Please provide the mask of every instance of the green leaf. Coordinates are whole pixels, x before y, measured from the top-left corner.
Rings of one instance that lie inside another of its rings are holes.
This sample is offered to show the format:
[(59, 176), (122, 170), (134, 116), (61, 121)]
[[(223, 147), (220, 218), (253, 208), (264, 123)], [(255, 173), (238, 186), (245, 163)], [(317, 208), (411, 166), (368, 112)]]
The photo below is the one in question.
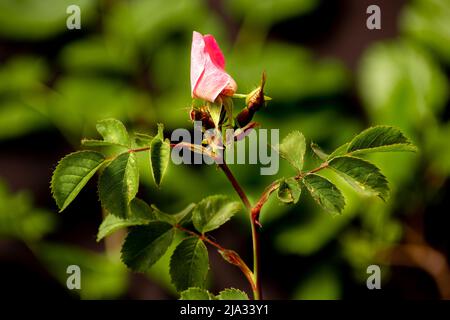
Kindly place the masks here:
[(127, 131), (123, 123), (118, 120), (114, 119), (106, 119), (98, 122), (96, 126), (97, 130), (102, 136), (105, 141), (110, 143), (115, 144), (121, 145), (126, 147), (130, 147), (130, 139)]
[(102, 140), (90, 139), (84, 139), (81, 141), (81, 145), (87, 147), (108, 147), (115, 146), (126, 147), (121, 145)]
[(289, 178), (287, 179), (282, 179), (278, 191), (277, 196), (280, 201), (289, 204), (294, 204), (298, 202), (301, 192), (301, 188), (295, 178)]
[(378, 167), (367, 161), (362, 159), (348, 156), (343, 156), (332, 159), (328, 165), (338, 173), (358, 191), (370, 195), (376, 195), (385, 201), (389, 194), (389, 188), (388, 183), (384, 175), (380, 171)]
[(188, 289), (181, 292), (180, 295), (181, 295), (180, 300), (213, 300), (213, 297), (207, 290), (195, 287), (192, 287)]
[(161, 221), (164, 221), (173, 225), (176, 224), (183, 224), (190, 220), (190, 215), (196, 205), (193, 203), (191, 203), (181, 211), (177, 213), (173, 214), (163, 212), (156, 207), (155, 205), (151, 205), (151, 207), (155, 216), (155, 218)]
[(214, 195), (206, 198), (199, 202), (195, 208), (192, 216), (194, 225), (197, 230), (202, 233), (202, 234), (216, 229), (226, 222), (236, 213), (240, 210), (241, 206), (239, 202), (235, 201), (231, 201), (231, 199), (226, 196), (220, 195)]
[(163, 135), (163, 125), (158, 123), (158, 134), (153, 139), (151, 143), (150, 156), (150, 160), (152, 171), (153, 177), (156, 184), (159, 187), (168, 166), (170, 159), (170, 144), (168, 140), (164, 140)]
[(154, 137), (151, 136), (146, 134), (140, 133), (134, 133), (134, 143), (135, 147), (139, 148), (146, 147), (150, 147), (151, 145), (151, 143)]
[(130, 268), (135, 271), (145, 272), (162, 257), (172, 243), (175, 231), (171, 225), (167, 223), (158, 221), (153, 221), (146, 225), (133, 227), (126, 238), (122, 250), (122, 261)]
[(244, 292), (240, 290), (233, 288), (229, 288), (220, 292), (218, 296), (217, 296), (219, 300), (249, 300), (248, 295)]
[(306, 148), (306, 144), (305, 139), (302, 133), (298, 131), (293, 131), (284, 138), (278, 148), (281, 157), (288, 161), (291, 165), (299, 171), (301, 171), (303, 167), (304, 161), (304, 156)]
[(127, 152), (120, 155), (111, 162), (104, 170), (100, 176), (98, 188), (100, 200), (103, 207), (113, 215), (124, 218), (129, 214), (129, 203), (137, 194), (139, 183), (139, 172), (136, 159), (136, 154)]
[[(223, 106), (222, 110), (222, 114), (224, 114), (224, 120), (227, 121), (223, 123), (223, 126), (227, 128), (233, 128), (234, 124), (233, 111), (233, 99), (230, 97), (225, 96), (223, 97), (222, 98), (222, 106)], [(226, 138), (226, 134), (224, 137)]]
[(149, 205), (144, 201), (138, 198), (135, 198), (131, 200), (130, 205), (130, 211), (131, 215), (130, 215), (129, 219), (132, 218), (150, 220), (155, 220), (156, 218), (154, 213)]
[(219, 127), (220, 115), (221, 117), (222, 109), (222, 103), (208, 103), (208, 106), (209, 112), (214, 123), (217, 128)]
[(345, 204), (345, 200), (340, 190), (331, 182), (327, 179), (323, 177), (316, 174), (308, 174), (301, 180), (314, 199), (327, 211), (335, 213), (340, 213), (343, 211)]
[(155, 219), (155, 217), (150, 207), (142, 199), (134, 198), (130, 203), (130, 216), (125, 219), (109, 214), (105, 217), (99, 228), (97, 236), (97, 242), (109, 235), (113, 233), (119, 229), (139, 225), (144, 225)]
[(327, 159), (329, 155), (322, 150), (318, 144), (312, 142), (310, 146), (313, 151), (321, 160), (325, 160)]
[(400, 130), (391, 126), (376, 126), (367, 129), (354, 137), (352, 141), (340, 146), (327, 157), (327, 161), (337, 157), (346, 155), (353, 156), (370, 153), (377, 152), (404, 151), (410, 151), (414, 152), (417, 151), (417, 147), (412, 144), (408, 138), (406, 138)]
[(348, 146), (347, 151), (348, 154), (355, 155), (364, 154), (374, 152), (405, 151), (417, 151), (417, 149), (403, 134), (399, 129), (389, 126), (376, 126), (367, 129), (360, 133), (352, 140)]
[(172, 281), (178, 291), (182, 291), (192, 287), (196, 287), (203, 288), (204, 286), (209, 267), (208, 251), (203, 241), (195, 237), (191, 237), (182, 241), (175, 250), (171, 258), (170, 265), (170, 273)]
[(346, 154), (349, 143), (345, 143), (333, 151), (327, 158), (328, 161), (339, 156), (345, 155)]
[(106, 158), (100, 153), (92, 151), (80, 151), (68, 155), (60, 161), (53, 174), (51, 184), (51, 188), (53, 196), (61, 212), (70, 204), (89, 180), (103, 164)]

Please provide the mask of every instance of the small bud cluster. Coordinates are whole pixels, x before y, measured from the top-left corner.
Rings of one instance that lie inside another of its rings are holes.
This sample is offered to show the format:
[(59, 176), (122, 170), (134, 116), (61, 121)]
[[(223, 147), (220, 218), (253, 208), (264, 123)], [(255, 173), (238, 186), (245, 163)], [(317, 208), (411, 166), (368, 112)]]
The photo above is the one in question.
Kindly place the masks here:
[(267, 99), (264, 95), (264, 89), (266, 77), (265, 73), (263, 73), (260, 86), (248, 94), (246, 98), (246, 106), (236, 117), (236, 121), (239, 127), (243, 127), (250, 123), (253, 118), (254, 114), (262, 108), (265, 104)]
[[(263, 73), (260, 85), (255, 89), (246, 95), (242, 95), (245, 99), (245, 106), (237, 115), (234, 119), (234, 128), (253, 128), (256, 124), (251, 123), (256, 112), (262, 108), (270, 98), (264, 95), (264, 88), (266, 80), (266, 75)], [(192, 106), (190, 112), (190, 119), (192, 122), (197, 121), (201, 121), (203, 130), (207, 130), (217, 128), (220, 132), (220, 129), (216, 125), (211, 114), (211, 103), (206, 102), (206, 104), (200, 107), (196, 106)], [(224, 123), (224, 117), (223, 116), (227, 114), (226, 108), (221, 114), (219, 125)], [(216, 101), (223, 101), (222, 107), (224, 106), (226, 97), (220, 95)]]
[(203, 106), (199, 108), (197, 107), (192, 107), (190, 111), (190, 117), (191, 121), (201, 121), (202, 125), (205, 130), (214, 129), (215, 125), (213, 120), (210, 114), (207, 106)]

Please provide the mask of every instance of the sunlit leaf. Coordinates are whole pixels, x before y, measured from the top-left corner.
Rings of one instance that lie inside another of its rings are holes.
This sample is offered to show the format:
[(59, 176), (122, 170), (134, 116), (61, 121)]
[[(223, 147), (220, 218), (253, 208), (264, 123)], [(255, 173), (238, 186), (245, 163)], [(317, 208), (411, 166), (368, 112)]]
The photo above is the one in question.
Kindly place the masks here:
[(161, 183), (168, 166), (170, 159), (170, 144), (168, 140), (164, 140), (163, 133), (163, 125), (158, 123), (158, 134), (153, 139), (151, 143), (150, 150), (150, 162), (152, 170), (153, 177), (155, 182), (158, 187)]
[(329, 155), (323, 151), (320, 147), (320, 146), (315, 143), (311, 143), (311, 148), (316, 155), (322, 160), (326, 160)]
[(389, 126), (375, 126), (377, 127), (372, 127), (365, 130), (352, 139), (347, 148), (347, 154), (356, 155), (377, 152), (404, 151), (417, 151), (417, 149), (403, 134), (399, 129)]
[(190, 221), (191, 215), (192, 212), (196, 205), (192, 203), (179, 212), (173, 214), (167, 213), (164, 212), (158, 209), (155, 205), (151, 205), (155, 218), (161, 221), (164, 221), (173, 225), (177, 224), (181, 225)]
[(100, 177), (98, 187), (100, 201), (105, 209), (112, 214), (123, 218), (127, 217), (129, 213), (129, 202), (136, 196), (139, 185), (139, 170), (137, 165), (136, 154), (127, 152), (120, 155), (109, 163), (104, 169)]
[(301, 192), (301, 188), (298, 182), (294, 178), (290, 178), (288, 179), (283, 179), (281, 180), (279, 188), (277, 194), (278, 199), (282, 202), (290, 204), (292, 203), (294, 204), (298, 202)]
[(387, 199), (389, 195), (389, 188), (388, 183), (385, 177), (376, 166), (369, 162), (358, 158), (346, 156), (333, 158), (328, 165), (338, 173), (358, 191), (370, 195), (377, 195), (383, 200)]
[(228, 288), (222, 291), (221, 291), (217, 297), (220, 300), (249, 300), (249, 299), (246, 293), (240, 290), (233, 288)]
[(336, 157), (340, 156), (345, 155), (348, 147), (349, 143), (345, 143), (337, 148), (329, 155), (328, 156), (327, 160), (330, 160)]
[(97, 241), (98, 241), (120, 229), (132, 226), (148, 224), (151, 221), (156, 219), (150, 207), (143, 201), (137, 198), (133, 198), (130, 203), (130, 214), (127, 218), (123, 218), (110, 214), (107, 215), (99, 227), (99, 230), (97, 236)]
[(90, 147), (94, 148), (101, 147), (111, 147), (118, 146), (125, 147), (120, 145), (106, 141), (102, 140), (90, 139), (82, 139), (81, 141), (81, 145), (85, 147)]
[(193, 287), (188, 289), (181, 292), (180, 295), (181, 295), (180, 300), (213, 300), (213, 295), (209, 293), (206, 289), (196, 288), (198, 287)]
[(98, 122), (96, 126), (97, 130), (102, 136), (105, 142), (108, 142), (112, 144), (116, 144), (121, 145), (126, 147), (130, 147), (130, 139), (127, 131), (123, 123), (118, 120), (114, 119), (106, 119)]
[(278, 147), (279, 152), (281, 157), (285, 159), (295, 168), (299, 171), (301, 171), (303, 167), (304, 163), (304, 156), (306, 148), (306, 144), (305, 139), (302, 133), (298, 131), (293, 131), (283, 139), (281, 143)]
[(151, 146), (151, 143), (154, 137), (146, 134), (140, 133), (134, 133), (134, 146), (138, 148), (149, 147)]
[(226, 222), (236, 213), (240, 210), (241, 206), (239, 202), (233, 201), (229, 198), (225, 196), (219, 195), (214, 195), (206, 198), (200, 201), (194, 209), (193, 214), (193, 222), (195, 227), (199, 232), (204, 233), (211, 231), (219, 227)]
[(89, 180), (103, 164), (106, 158), (100, 153), (92, 151), (79, 151), (68, 155), (61, 160), (55, 170), (52, 177), (51, 186), (53, 196), (60, 210), (63, 211), (75, 198)]
[(345, 204), (345, 200), (342, 194), (338, 188), (332, 183), (327, 179), (323, 177), (316, 174), (307, 174), (302, 180), (303, 183), (312, 196), (318, 203), (322, 207), (327, 211), (331, 212), (340, 213), (343, 211)]

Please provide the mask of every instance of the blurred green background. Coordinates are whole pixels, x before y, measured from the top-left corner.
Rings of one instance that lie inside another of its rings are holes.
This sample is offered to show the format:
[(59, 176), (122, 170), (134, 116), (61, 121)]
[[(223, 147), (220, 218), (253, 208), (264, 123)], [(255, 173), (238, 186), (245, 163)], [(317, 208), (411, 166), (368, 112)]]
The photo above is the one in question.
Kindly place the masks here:
[[(449, 120), (450, 0), (382, 1), (350, 0), (335, 1), (301, 0), (0, 0), (0, 278), (3, 294), (9, 297), (168, 299), (177, 297), (169, 280), (167, 255), (145, 275), (128, 272), (118, 258), (121, 233), (102, 243), (94, 241), (102, 216), (93, 180), (63, 214), (59, 214), (48, 189), (51, 173), (60, 158), (79, 147), (81, 137), (95, 137), (95, 121), (108, 117), (120, 118), (131, 129), (152, 133), (159, 121), (166, 125), (166, 134), (179, 127), (189, 128), (188, 110), (191, 102), (189, 79), (190, 45), (193, 30), (214, 35), (225, 54), (228, 71), (238, 83), (240, 93), (248, 92), (257, 85), (263, 70), (267, 72), (267, 93), (274, 99), (255, 119), (267, 128), (279, 128), (281, 137), (296, 128), (329, 152), (371, 124), (398, 125), (420, 148), (419, 154), (382, 154), (371, 157), (389, 179), (392, 192), (389, 202), (357, 196), (343, 184), (339, 185), (347, 196), (347, 208), (342, 216), (331, 216), (320, 209), (305, 193), (296, 207), (285, 206), (272, 199), (262, 213), (262, 270), (265, 297), (275, 299), (416, 298), (450, 298), (449, 262), (450, 250), (449, 224), (450, 125)], [(143, 157), (140, 197), (167, 211), (175, 211), (208, 195), (220, 193), (236, 196), (224, 176), (212, 166), (171, 166), (161, 190), (154, 188)], [(218, 242), (239, 252), (249, 262), (251, 258), (251, 239), (246, 217), (236, 217), (214, 235)], [(210, 285), (214, 292), (232, 286), (250, 290), (238, 269), (225, 263), (216, 252), (211, 251)], [(233, 165), (232, 169), (254, 201), (274, 176), (260, 176), (258, 165)], [(82, 271), (82, 290), (66, 290), (66, 266), (78, 264)], [(381, 265), (382, 290), (368, 290), (366, 268), (372, 264)], [(75, 3), (81, 7), (81, 30), (68, 30), (66, 7)], [(368, 30), (366, 8), (373, 3), (381, 7), (381, 30)], [(318, 162), (309, 152), (307, 161), (312, 166)], [(279, 175), (288, 174), (289, 169), (282, 164)]]

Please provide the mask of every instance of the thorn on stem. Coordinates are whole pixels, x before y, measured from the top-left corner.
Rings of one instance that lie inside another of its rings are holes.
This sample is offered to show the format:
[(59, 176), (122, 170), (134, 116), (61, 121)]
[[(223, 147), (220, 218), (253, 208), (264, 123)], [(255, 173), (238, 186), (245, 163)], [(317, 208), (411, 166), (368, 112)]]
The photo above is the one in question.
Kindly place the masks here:
[(252, 217), (252, 222), (255, 224), (260, 228), (262, 228), (262, 224), (260, 223), (259, 218), (261, 208), (258, 206), (257, 206), (253, 208), (251, 213)]

